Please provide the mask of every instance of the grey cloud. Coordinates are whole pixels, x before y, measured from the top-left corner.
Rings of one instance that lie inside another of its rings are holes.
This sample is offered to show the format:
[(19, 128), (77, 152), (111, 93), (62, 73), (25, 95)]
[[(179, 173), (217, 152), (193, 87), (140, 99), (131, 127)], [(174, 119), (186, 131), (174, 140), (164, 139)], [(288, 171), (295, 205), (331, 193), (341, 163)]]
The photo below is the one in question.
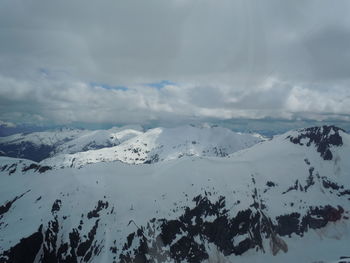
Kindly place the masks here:
[(348, 79), (350, 75), (350, 69), (349, 65), (350, 61), (350, 26), (346, 28), (337, 26), (332, 26), (330, 27), (322, 28), (305, 37), (305, 41), (309, 56), (310, 65), (313, 69), (315, 75), (325, 81), (330, 81), (342, 79)]

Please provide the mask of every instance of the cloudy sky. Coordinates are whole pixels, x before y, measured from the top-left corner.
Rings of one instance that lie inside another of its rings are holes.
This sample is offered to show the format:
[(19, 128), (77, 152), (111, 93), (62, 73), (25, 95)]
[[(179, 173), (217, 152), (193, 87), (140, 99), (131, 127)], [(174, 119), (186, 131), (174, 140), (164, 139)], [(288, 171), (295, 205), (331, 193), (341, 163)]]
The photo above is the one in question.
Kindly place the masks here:
[(0, 0), (0, 121), (16, 123), (45, 123), (66, 124), (78, 122), (83, 123), (145, 123), (149, 121), (180, 121), (214, 119), (249, 118), (256, 119), (265, 118), (325, 120), (329, 119), (350, 120), (350, 0), (329, 1), (325, 0), (304, 1), (256, 0), (150, 0), (144, 1), (128, 0), (100, 1), (72, 0), (51, 1), (43, 0)]

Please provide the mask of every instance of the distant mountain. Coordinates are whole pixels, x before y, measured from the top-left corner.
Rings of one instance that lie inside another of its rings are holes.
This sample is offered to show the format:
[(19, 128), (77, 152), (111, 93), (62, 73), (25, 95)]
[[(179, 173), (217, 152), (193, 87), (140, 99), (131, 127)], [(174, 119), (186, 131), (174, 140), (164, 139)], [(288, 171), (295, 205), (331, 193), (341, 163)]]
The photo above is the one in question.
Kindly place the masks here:
[(83, 152), (78, 152), (74, 154), (58, 154), (54, 157), (42, 161), (46, 165), (61, 167), (80, 167), (86, 164), (101, 162), (120, 161), (131, 164), (152, 163), (180, 158), (184, 156), (211, 156), (224, 157), (236, 151), (249, 147), (264, 140), (263, 138), (257, 135), (235, 133), (228, 129), (217, 127), (204, 127), (182, 126), (175, 128), (159, 128), (151, 129), (143, 133), (128, 131), (129, 135), (131, 133), (136, 136), (128, 136), (129, 139), (114, 147), (100, 149)]
[(27, 125), (21, 124), (23, 125), (11, 123), (9, 122), (5, 122), (0, 120), (0, 137), (10, 136), (11, 135), (21, 133), (26, 133), (43, 131), (48, 129), (48, 127), (37, 126)]
[[(322, 126), (291, 131), (238, 151), (228, 146), (236, 138), (245, 147), (246, 137), (224, 137), (225, 131), (195, 128), (155, 129), (139, 134), (115, 147), (119, 147), (128, 142), (130, 147), (141, 147), (141, 139), (150, 148), (142, 148), (140, 156), (156, 149), (161, 159), (167, 157), (167, 161), (134, 165), (121, 162), (98, 162), (87, 165), (83, 161), (75, 168), (52, 166), (27, 160), (4, 157), (0, 157), (0, 185), (4, 186), (0, 192), (0, 262), (208, 262), (308, 262), (348, 262), (350, 238), (349, 228), (350, 212), (350, 135), (335, 126)], [(212, 157), (221, 155), (212, 150), (205, 157), (201, 154), (188, 154), (178, 159), (178, 153), (190, 147), (191, 151), (202, 153), (203, 149), (211, 149), (211, 140), (216, 146), (227, 143), (225, 149), (233, 149), (225, 158)], [(95, 152), (106, 153), (101, 150), (87, 151), (96, 159)], [(181, 145), (178, 152), (172, 147), (180, 141)], [(187, 142), (183, 137), (186, 133)]]
[[(119, 136), (122, 141), (125, 137), (129, 138), (137, 134), (143, 128), (136, 126), (116, 128), (114, 128), (107, 130), (95, 130), (95, 131), (76, 129), (63, 128), (50, 131), (16, 134), (5, 137), (0, 137), (0, 151), (3, 156), (5, 156), (28, 159), (35, 161), (39, 161), (58, 154), (69, 153), (73, 153), (114, 146), (120, 144)], [(130, 134), (125, 134), (125, 131), (130, 131)], [(119, 133), (123, 135), (118, 136)]]
[(265, 139), (258, 135), (236, 133), (224, 128), (216, 127), (205, 127), (183, 126), (175, 128), (156, 128), (143, 132), (143, 128), (136, 126), (126, 126), (121, 128), (114, 128), (107, 130), (98, 130), (94, 131), (74, 129), (62, 129), (58, 130), (25, 134), (18, 134), (0, 138), (0, 154), (4, 156), (28, 159), (35, 161), (43, 161), (49, 165), (62, 166), (80, 166), (89, 163), (93, 163), (103, 161), (119, 161), (136, 164), (141, 163), (150, 163), (193, 155), (200, 156), (219, 156), (223, 157), (236, 151), (253, 145)]

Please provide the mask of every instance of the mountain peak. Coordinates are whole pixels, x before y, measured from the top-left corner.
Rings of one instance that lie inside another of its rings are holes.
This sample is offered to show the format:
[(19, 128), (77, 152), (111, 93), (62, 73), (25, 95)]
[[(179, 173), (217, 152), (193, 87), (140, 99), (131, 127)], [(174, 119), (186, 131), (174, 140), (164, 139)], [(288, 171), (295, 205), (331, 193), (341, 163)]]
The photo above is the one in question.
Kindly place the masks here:
[(319, 126), (306, 128), (297, 130), (297, 134), (290, 135), (287, 137), (292, 143), (301, 145), (305, 145), (308, 147), (312, 145), (312, 144), (316, 146), (319, 153), (324, 160), (333, 160), (333, 155), (330, 148), (333, 146), (342, 146), (343, 142), (342, 137), (339, 131), (345, 132), (344, 130), (338, 127), (331, 125), (329, 126), (325, 125), (323, 126)]

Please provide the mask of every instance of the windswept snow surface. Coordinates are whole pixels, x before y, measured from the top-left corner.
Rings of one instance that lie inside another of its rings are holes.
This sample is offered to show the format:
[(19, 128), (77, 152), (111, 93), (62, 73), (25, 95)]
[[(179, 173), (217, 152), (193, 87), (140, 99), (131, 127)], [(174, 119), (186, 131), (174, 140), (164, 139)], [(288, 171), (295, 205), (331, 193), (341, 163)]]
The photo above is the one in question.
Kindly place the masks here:
[[(151, 164), (132, 165), (120, 162), (100, 162), (75, 168), (54, 169), (39, 173), (41, 165), (30, 161), (4, 157), (0, 158), (0, 196), (0, 262), (8, 262), (22, 255), (36, 262), (50, 262), (53, 258), (59, 262), (265, 262), (337, 262), (341, 256), (349, 256), (350, 250), (349, 214), (350, 206), (350, 136), (339, 129), (337, 133), (341, 138), (341, 143), (332, 137), (333, 131), (321, 135), (322, 141), (309, 139), (318, 138), (314, 133), (303, 138), (305, 131), (293, 131), (232, 154), (227, 158), (208, 157), (199, 159), (192, 156)], [(144, 134), (149, 144), (153, 143), (151, 134), (161, 134), (159, 128)], [(327, 159), (318, 151), (319, 145), (326, 145), (322, 152), (331, 151), (332, 159)], [(176, 129), (172, 135), (164, 139), (168, 144), (176, 133)], [(301, 138), (301, 144), (294, 138)]]
[(236, 133), (225, 128), (217, 127), (204, 127), (183, 126), (175, 128), (159, 128), (151, 129), (143, 133), (139, 133), (127, 140), (125, 140), (118, 146), (73, 154), (58, 155), (52, 158), (43, 161), (44, 164), (59, 167), (80, 167), (90, 163), (120, 161), (131, 164), (152, 163), (176, 159), (185, 156), (190, 156), (225, 157), (232, 153), (255, 145), (263, 140), (260, 136), (256, 135)]

